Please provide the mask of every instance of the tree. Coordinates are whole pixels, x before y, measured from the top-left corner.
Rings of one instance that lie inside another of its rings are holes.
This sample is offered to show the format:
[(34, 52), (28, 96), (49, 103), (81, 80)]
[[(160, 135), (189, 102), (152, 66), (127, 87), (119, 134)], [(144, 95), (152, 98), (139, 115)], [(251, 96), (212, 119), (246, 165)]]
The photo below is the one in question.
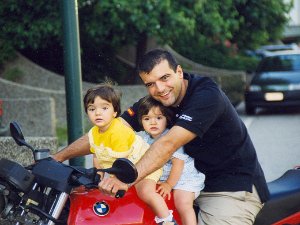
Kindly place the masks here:
[[(79, 12), (80, 34), (82, 61), (83, 77), (89, 78), (93, 71), (110, 76), (118, 72), (115, 65), (117, 61), (114, 57), (115, 53), (120, 47), (131, 44), (137, 46), (137, 60), (145, 51), (148, 38), (153, 37), (161, 44), (179, 43), (193, 53), (201, 45), (223, 44), (226, 39), (241, 48), (253, 48), (268, 41), (277, 39), (280, 35), (287, 18), (290, 4), (283, 0), (182, 0), (178, 1), (168, 0), (159, 1), (155, 0), (78, 0)], [(54, 1), (42, 1), (28, 0), (24, 1), (12, 0), (1, 0), (0, 5), (0, 50), (2, 45), (10, 45), (19, 50), (26, 49), (40, 55), (37, 58), (54, 65), (62, 61), (62, 24), (59, 6), (60, 0)], [(40, 56), (42, 52), (44, 57)]]
[(59, 5), (55, 2), (28, 0), (24, 1), (12, 0), (2, 0), (0, 3), (0, 24), (1, 30), (0, 35), (0, 39), (5, 41), (18, 49), (22, 49), (29, 46), (34, 49), (43, 48), (47, 46), (49, 42), (55, 41), (60, 42), (61, 40), (61, 24), (59, 12)]
[[(237, 52), (247, 49), (254, 49), (261, 45), (280, 40), (284, 27), (288, 20), (288, 13), (291, 7), (291, 2), (283, 0), (224, 0), (222, 1), (214, 0), (204, 2), (197, 16), (196, 22), (197, 26), (193, 36), (184, 36), (176, 41), (173, 46), (182, 54), (191, 59), (206, 65), (214, 67), (232, 69), (253, 69), (256, 64), (255, 60), (247, 59), (241, 56), (237, 57)], [(227, 47), (225, 43), (230, 44)], [(188, 47), (185, 43), (189, 43)]]
[[(158, 42), (165, 43), (170, 43), (183, 35), (191, 35), (195, 30), (197, 10), (198, 12), (201, 7), (202, 1), (196, 0), (197, 1), (185, 0), (178, 1), (166, 0), (162, 1), (154, 0), (139, 0), (135, 1), (121, 0), (104, 0), (100, 1), (97, 1), (91, 8), (84, 13), (84, 25), (82, 24), (81, 28), (85, 34), (89, 34), (89, 38), (95, 41), (99, 44), (103, 44), (112, 46), (116, 49), (122, 46), (130, 44), (137, 46), (137, 58), (145, 53), (147, 47), (146, 45), (148, 37), (155, 37)], [(80, 16), (83, 17), (83, 12)]]
[(271, 41), (276, 41), (281, 38), (282, 32), (288, 20), (288, 13), (290, 10), (292, 5), (292, 1), (278, 0), (226, 0), (222, 1), (214, 0), (206, 1), (203, 5), (200, 12), (197, 16), (197, 25), (195, 33), (199, 33), (207, 39), (208, 39), (222, 43), (226, 40), (228, 40), (232, 43), (237, 45), (240, 49), (246, 49), (248, 48), (253, 49), (261, 45)]
[(59, 10), (58, 4), (52, 2), (28, 0), (24, 1), (12, 0), (2, 0), (0, 3), (0, 25), (1, 29), (0, 36), (0, 65), (6, 60), (11, 58), (14, 55), (13, 48), (18, 50), (27, 48), (29, 46), (33, 49), (41, 49), (49, 47), (49, 43), (61, 43), (61, 23), (59, 19)]
[[(192, 1), (188, 0), (176, 1), (166, 0), (162, 1), (152, 0), (139, 0), (135, 1), (121, 0), (78, 0), (79, 9), (80, 35), (83, 58), (88, 58), (87, 54), (92, 55), (93, 50), (95, 55), (100, 55), (103, 51), (107, 53), (109, 48), (112, 55), (116, 49), (125, 45), (132, 44), (137, 46), (137, 58), (145, 53), (147, 40), (150, 37), (154, 37), (161, 43), (169, 43), (183, 35), (191, 35), (195, 30), (195, 17), (196, 13), (201, 7), (201, 0)], [(0, 3), (0, 16), (4, 19), (2, 24), (4, 31), (0, 39), (11, 40), (11, 43), (18, 49), (24, 49), (29, 48), (34, 50), (38, 48), (41, 49), (45, 46), (59, 45), (58, 51), (61, 51), (61, 21), (59, 13), (59, 6), (58, 1), (54, 2), (50, 2), (44, 1), (38, 2), (31, 0), (20, 2), (16, 0), (6, 1)], [(51, 47), (52, 51), (57, 48)], [(50, 58), (57, 58), (53, 56)]]
[(233, 32), (233, 36), (231, 41), (244, 48), (248, 48), (253, 49), (259, 46), (268, 42), (274, 42), (279, 40), (282, 38), (284, 27), (288, 21), (289, 17), (288, 14), (291, 9), (292, 5), (292, 1), (288, 2), (283, 0), (255, 0), (249, 1), (235, 0), (235, 6), (238, 12), (237, 20), (239, 21), (239, 25), (237, 29)]

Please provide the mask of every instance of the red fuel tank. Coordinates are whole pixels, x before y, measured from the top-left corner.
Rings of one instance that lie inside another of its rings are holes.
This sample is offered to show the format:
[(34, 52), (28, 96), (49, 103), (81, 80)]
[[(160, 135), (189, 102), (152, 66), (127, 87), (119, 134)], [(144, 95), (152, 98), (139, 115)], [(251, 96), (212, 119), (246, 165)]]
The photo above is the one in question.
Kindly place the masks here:
[[(68, 225), (94, 225), (98, 224), (105, 225), (156, 225), (154, 218), (155, 216), (150, 208), (142, 201), (137, 196), (135, 188), (131, 187), (126, 193), (123, 198), (116, 198), (104, 195), (98, 189), (88, 190), (83, 188), (79, 188), (72, 192), (70, 196), (70, 211), (68, 221)], [(178, 224), (181, 224), (180, 218), (175, 208), (172, 195), (171, 201), (166, 200), (168, 206), (170, 210), (173, 210), (173, 214)]]

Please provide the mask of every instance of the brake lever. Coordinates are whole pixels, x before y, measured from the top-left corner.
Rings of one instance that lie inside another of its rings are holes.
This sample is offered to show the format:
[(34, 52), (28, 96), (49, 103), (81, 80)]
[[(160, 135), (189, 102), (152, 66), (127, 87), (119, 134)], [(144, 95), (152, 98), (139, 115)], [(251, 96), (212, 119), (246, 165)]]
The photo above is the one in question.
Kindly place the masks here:
[(125, 194), (126, 193), (125, 190), (121, 190), (117, 191), (117, 192), (115, 196), (115, 198), (122, 198)]

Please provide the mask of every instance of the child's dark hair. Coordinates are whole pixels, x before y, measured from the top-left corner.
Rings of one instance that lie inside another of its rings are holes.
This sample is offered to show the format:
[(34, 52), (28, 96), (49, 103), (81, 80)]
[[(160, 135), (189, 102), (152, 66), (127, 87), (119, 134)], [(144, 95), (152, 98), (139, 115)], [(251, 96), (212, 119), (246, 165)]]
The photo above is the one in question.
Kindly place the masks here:
[(87, 113), (87, 109), (89, 104), (92, 103), (94, 103), (95, 98), (98, 96), (105, 100), (109, 102), (113, 105), (114, 111), (117, 112), (117, 116), (119, 116), (121, 113), (121, 107), (120, 102), (121, 96), (121, 92), (115, 89), (114, 90), (113, 83), (111, 82), (106, 82), (89, 89), (86, 93), (83, 100), (84, 104), (84, 108), (86, 113)]
[(138, 120), (140, 125), (142, 126), (142, 118), (143, 116), (148, 114), (150, 110), (154, 107), (159, 107), (159, 108), (164, 116), (166, 117), (167, 121), (167, 127), (169, 127), (169, 129), (172, 125), (172, 119), (174, 114), (172, 110), (169, 108), (163, 105), (159, 102), (150, 96), (146, 96), (141, 100), (141, 104), (139, 105), (138, 114)]

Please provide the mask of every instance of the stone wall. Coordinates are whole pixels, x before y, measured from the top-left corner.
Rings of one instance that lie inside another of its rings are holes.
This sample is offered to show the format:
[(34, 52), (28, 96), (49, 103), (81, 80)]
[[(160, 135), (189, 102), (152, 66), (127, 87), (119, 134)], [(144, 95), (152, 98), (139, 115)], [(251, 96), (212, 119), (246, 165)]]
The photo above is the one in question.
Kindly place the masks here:
[[(51, 90), (32, 86), (20, 84), (13, 82), (0, 78), (0, 98), (9, 101), (9, 99), (30, 99), (38, 97), (43, 98), (51, 98), (54, 100), (55, 110), (55, 117), (54, 121), (61, 126), (65, 126), (67, 124), (66, 115), (66, 107), (65, 90)], [(137, 85), (133, 86), (116, 86), (122, 92), (122, 96), (121, 105), (122, 110), (126, 109), (138, 99), (146, 95), (147, 93), (145, 87), (141, 85)], [(16, 113), (13, 107), (8, 110), (4, 111), (8, 118), (13, 118)], [(48, 117), (46, 118), (44, 114), (40, 114), (35, 116), (41, 117), (37, 120), (45, 120), (50, 118)], [(26, 108), (34, 107), (30, 105), (26, 105)], [(31, 117), (29, 114), (24, 114), (24, 116)], [(86, 92), (83, 90), (82, 95)], [(28, 118), (25, 120), (29, 120), (32, 118)], [(5, 102), (4, 105), (5, 108)]]
[[(18, 57), (13, 61), (6, 65), (2, 73), (2, 75), (8, 71), (16, 69), (21, 72), (21, 76), (17, 82), (13, 82), (2, 78), (0, 73), (0, 99), (7, 99), (3, 106), (8, 105), (4, 112), (7, 118), (4, 122), (10, 121), (12, 119), (17, 115), (21, 114), (21, 118), (27, 121), (25, 127), (27, 133), (27, 126), (33, 131), (31, 124), (36, 124), (44, 120), (45, 126), (49, 126), (50, 131), (53, 131), (52, 127), (53, 123), (62, 127), (66, 127), (67, 123), (66, 112), (65, 81), (64, 77), (47, 70), (30, 61), (22, 55), (18, 54)], [(245, 81), (245, 74), (241, 71), (230, 71), (211, 68), (195, 63), (183, 57), (167, 46), (165, 48), (173, 53), (177, 59), (187, 67), (186, 71), (208, 75), (214, 78), (229, 97), (234, 105), (242, 99), (243, 88)], [(122, 92), (121, 109), (125, 110), (138, 99), (146, 95), (147, 92), (143, 85), (133, 85), (129, 86), (121, 85), (116, 87)], [(36, 98), (51, 99), (54, 103), (54, 112), (51, 110), (54, 114), (53, 116), (42, 113), (38, 113), (38, 109), (32, 109), (37, 106), (35, 102), (29, 103), (32, 99)], [(97, 85), (95, 84), (86, 82), (82, 82), (82, 96), (88, 88)], [(23, 107), (13, 107), (14, 101), (13, 99), (24, 99)], [(40, 128), (39, 128), (31, 135), (41, 134)], [(35, 112), (33, 116), (28, 113), (24, 113), (31, 109)], [(54, 122), (49, 125), (46, 121), (53, 120)], [(87, 120), (86, 116), (83, 112), (85, 124)]]
[(33, 136), (52, 137), (56, 136), (55, 111), (55, 104), (54, 99), (50, 97), (38, 98), (32, 98), (1, 98), (3, 101), (3, 107), (2, 126), (8, 127), (10, 122), (15, 121), (19, 123), (25, 136)]
[[(55, 111), (56, 123), (62, 126), (66, 126), (67, 121), (66, 118), (66, 110), (65, 87), (65, 79), (64, 77), (47, 70), (39, 66), (20, 54), (18, 54), (16, 59), (6, 65), (0, 77), (0, 98), (33, 98), (37, 97), (48, 98), (53, 98), (55, 105)], [(121, 109), (125, 110), (138, 99), (146, 95), (147, 93), (143, 85), (134, 85), (128, 86), (122, 85), (116, 87), (122, 92)], [(5, 73), (12, 69), (16, 69), (21, 72), (21, 76), (15, 83), (2, 78)], [(82, 82), (82, 94), (83, 96), (87, 89), (96, 85), (97, 84), (86, 82)], [(14, 113), (12, 110), (5, 113)]]
[[(57, 74), (46, 69), (41, 67), (22, 55), (17, 52), (17, 57), (13, 60), (5, 65), (2, 73), (1, 71), (0, 77), (5, 77), (5, 74), (12, 70), (16, 70), (20, 72), (20, 74), (14, 82), (19, 84), (37, 88), (50, 91), (60, 91), (65, 92), (65, 76)], [(95, 84), (87, 82), (82, 82), (82, 88), (85, 92), (89, 88), (95, 85)]]
[[(185, 72), (207, 76), (220, 80), (227, 76), (231, 76), (233, 75), (241, 77), (243, 80), (246, 75), (244, 71), (233, 70), (221, 69), (202, 65), (187, 58), (177, 52), (172, 48), (169, 45), (159, 46), (155, 39), (149, 37), (147, 44), (147, 51), (155, 48), (159, 48), (164, 49), (170, 52), (174, 56), (177, 61), (183, 68)], [(117, 54), (118, 59), (129, 65), (134, 68), (136, 60), (136, 46), (125, 46), (121, 48)]]
[[(62, 123), (66, 123), (65, 114), (66, 116), (65, 104), (65, 100), (64, 91), (49, 90), (37, 87), (26, 85), (20, 84), (13, 82), (0, 78), (0, 98), (9, 101), (9, 99), (23, 99), (44, 98), (51, 98), (54, 100), (55, 104), (55, 114), (57, 122)], [(11, 119), (16, 112), (12, 109), (12, 111), (4, 111), (4, 115), (5, 113)], [(27, 105), (27, 109), (28, 108), (32, 107), (29, 105)], [(24, 114), (24, 116), (31, 116), (32, 115), (28, 115)], [(42, 113), (38, 116), (43, 117)], [(44, 117), (44, 119), (50, 119), (45, 117)]]
[[(32, 151), (26, 147), (21, 146), (23, 147), (17, 145), (11, 137), (0, 137), (0, 158), (6, 158), (17, 162), (25, 166), (34, 163), (33, 158)], [(31, 145), (34, 149), (50, 149), (50, 153), (52, 154), (56, 152), (58, 147), (57, 146), (57, 139), (54, 137), (25, 137), (26, 142)]]

